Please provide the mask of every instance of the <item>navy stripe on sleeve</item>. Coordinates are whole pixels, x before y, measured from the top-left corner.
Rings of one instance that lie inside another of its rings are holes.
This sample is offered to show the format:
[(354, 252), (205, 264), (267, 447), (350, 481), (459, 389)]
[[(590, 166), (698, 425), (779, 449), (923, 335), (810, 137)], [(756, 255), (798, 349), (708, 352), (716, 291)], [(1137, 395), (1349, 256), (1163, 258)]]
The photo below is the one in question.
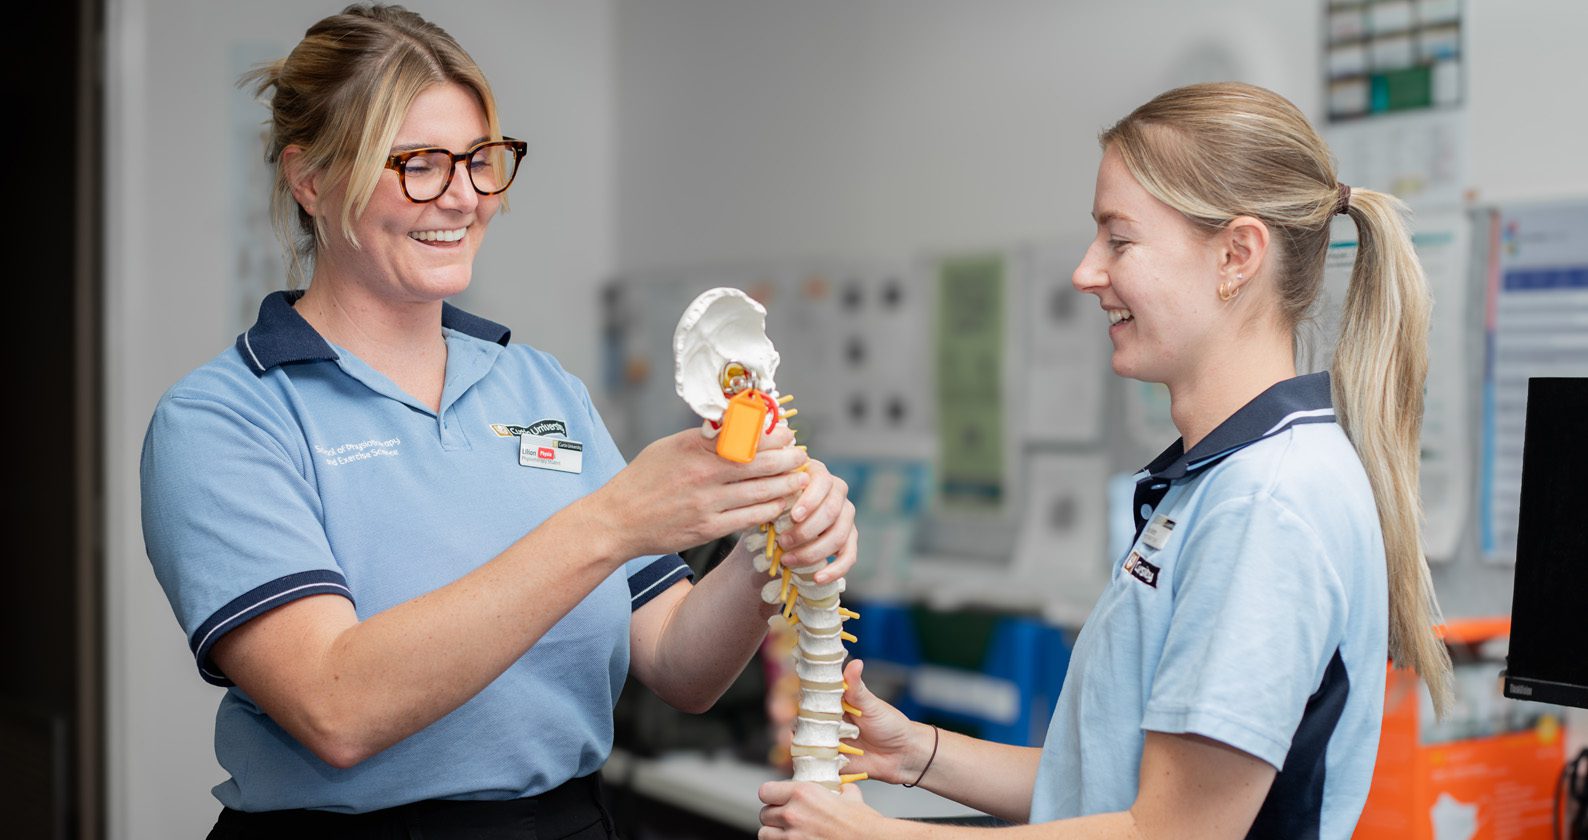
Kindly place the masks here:
[(235, 628), (267, 611), (307, 596), (319, 594), (338, 594), (353, 600), (344, 576), (335, 571), (322, 569), (291, 574), (268, 582), (234, 599), (215, 612), (194, 631), (189, 640), (200, 674), (206, 682), (223, 687), (234, 685), (209, 659), (210, 651), (218, 640)]
[(669, 554), (660, 557), (627, 579), (631, 595), (631, 611), (637, 610), (678, 581), (685, 579), (693, 580), (693, 572), (678, 554)]

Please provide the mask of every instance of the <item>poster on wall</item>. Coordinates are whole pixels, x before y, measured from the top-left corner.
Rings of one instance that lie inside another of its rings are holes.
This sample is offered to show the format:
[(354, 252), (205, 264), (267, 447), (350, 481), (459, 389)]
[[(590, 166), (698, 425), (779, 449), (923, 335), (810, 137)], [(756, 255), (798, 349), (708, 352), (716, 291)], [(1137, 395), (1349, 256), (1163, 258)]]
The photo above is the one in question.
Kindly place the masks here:
[(1324, 136), (1339, 160), (1338, 175), (1341, 182), (1391, 193), (1420, 209), (1435, 206), (1453, 209), (1460, 206), (1467, 186), (1469, 136), (1465, 109), (1462, 4), (1457, 0), (1329, 0), (1326, 9), (1324, 61), (1328, 123)]
[(1103, 434), (1103, 400), (1110, 346), (1106, 332), (1107, 318), (1097, 309), (1095, 300), (1075, 290), (1070, 277), (1086, 250), (1087, 240), (1036, 245), (1029, 251), (1025, 289), (1025, 351), (1021, 366), (1024, 372), (1025, 436), (1028, 443), (1083, 444), (1099, 440)]
[(1530, 377), (1588, 377), (1588, 201), (1502, 208), (1489, 214), (1489, 234), (1480, 464), (1480, 543), (1484, 559), (1499, 563), (1514, 563), (1528, 382)]

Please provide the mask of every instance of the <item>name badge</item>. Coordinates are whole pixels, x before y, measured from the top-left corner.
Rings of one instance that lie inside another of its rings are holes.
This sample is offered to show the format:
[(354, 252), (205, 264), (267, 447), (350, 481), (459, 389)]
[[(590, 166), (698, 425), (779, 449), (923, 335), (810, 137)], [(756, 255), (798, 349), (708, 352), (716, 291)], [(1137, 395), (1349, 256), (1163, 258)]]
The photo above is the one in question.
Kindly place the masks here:
[(524, 466), (578, 474), (582, 472), (582, 444), (578, 442), (559, 438), (524, 433), (520, 435), (519, 463)]
[(1145, 546), (1154, 550), (1159, 550), (1165, 545), (1176, 524), (1174, 520), (1160, 514), (1155, 516), (1143, 533), (1142, 542)]

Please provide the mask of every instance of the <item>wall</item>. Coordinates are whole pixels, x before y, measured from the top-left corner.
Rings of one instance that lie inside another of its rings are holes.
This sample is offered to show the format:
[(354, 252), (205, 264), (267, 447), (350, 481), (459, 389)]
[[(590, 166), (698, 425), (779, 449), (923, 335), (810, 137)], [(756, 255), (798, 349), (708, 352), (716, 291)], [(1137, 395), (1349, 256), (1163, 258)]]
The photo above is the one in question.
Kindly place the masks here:
[[(1318, 66), (1321, 2), (1125, 0), (1105, 5), (1024, 0), (972, 3), (941, 0), (738, 2), (731, 0), (620, 0), (617, 6), (617, 264), (623, 268), (820, 254), (891, 257), (923, 247), (950, 247), (1091, 230), (1088, 218), (1098, 131), (1159, 90), (1194, 80), (1236, 77), (1275, 88), (1315, 116), (1322, 110)], [(1579, 74), (1578, 40), (1588, 28), (1588, 6), (1571, 0), (1466, 3), (1471, 127), (1471, 184), (1485, 202), (1588, 194), (1588, 164), (1578, 147), (1588, 132), (1588, 113), (1558, 93)]]
[[(229, 286), (236, 257), (231, 214), (237, 183), (231, 119), (237, 50), (264, 47), (283, 55), (311, 23), (344, 3), (297, 0), (269, 3), (123, 0), (108, 8), (106, 325), (107, 539), (106, 553), (109, 833), (110, 838), (203, 837), (219, 808), (208, 789), (226, 778), (213, 757), (210, 732), (219, 692), (198, 680), (184, 639), (144, 555), (138, 518), (137, 460), (144, 427), (160, 394), (183, 374), (229, 346), (239, 329)], [(515, 338), (548, 348), (577, 373), (589, 375), (594, 367), (595, 281), (611, 272), (611, 23), (608, 3), (500, 0), (457, 6), (429, 0), (407, 3), (449, 29), (483, 66), (499, 97), (504, 130), (530, 142), (531, 154), (513, 190), (512, 211), (494, 222), (465, 305), (515, 328)], [(531, 321), (553, 299), (563, 317)]]
[(625, 269), (725, 260), (823, 255), (893, 258), (929, 246), (981, 245), (1091, 230), (1090, 198), (1098, 155), (1096, 133), (1150, 95), (1180, 81), (1240, 75), (1276, 88), (1307, 108), (1320, 98), (1314, 78), (1320, 16), (1308, 3), (1218, 2), (1055, 3), (1039, 0), (967, 3), (950, 0), (852, 2), (738, 3), (721, 0), (644, 0), (617, 5), (618, 117), (617, 263)]

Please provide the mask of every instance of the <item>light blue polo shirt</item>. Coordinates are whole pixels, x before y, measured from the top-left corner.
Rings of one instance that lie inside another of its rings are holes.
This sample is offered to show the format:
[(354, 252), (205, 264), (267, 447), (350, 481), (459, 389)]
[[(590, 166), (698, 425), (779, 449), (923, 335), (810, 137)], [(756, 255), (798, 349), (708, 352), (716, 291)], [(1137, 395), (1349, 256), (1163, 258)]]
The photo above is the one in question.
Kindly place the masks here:
[(1328, 375), (1321, 372), (1280, 382), (1243, 407), (1186, 454), (1178, 441), (1139, 474), (1135, 496), (1137, 537), (1078, 636), (1041, 757), (1032, 803), (1032, 822), (1128, 809), (1136, 798), (1144, 732), (1194, 733), (1228, 744), (1274, 766), (1279, 772), (1249, 837), (1349, 838), (1367, 796), (1379, 740), (1387, 654), (1387, 590), (1384, 551), (1374, 499), (1359, 457), (1333, 416)]
[[(507, 329), (447, 305), (442, 318), (448, 357), (440, 412), (434, 412), (359, 359), (326, 343), (291, 307), (297, 294), (275, 293), (262, 302), (258, 321), (228, 350), (181, 381), (160, 400), (148, 430), (142, 458), (142, 514), (147, 551), (206, 681), (227, 687), (216, 718), (216, 753), (231, 778), (213, 789), (222, 804), (245, 812), (305, 807), (357, 813), (427, 798), (504, 799), (534, 795), (600, 768), (611, 750), (613, 706), (627, 675), (630, 612), (689, 574), (677, 555), (635, 558), (603, 582), (502, 675), (471, 700), (423, 730), (349, 770), (327, 766), (277, 725), (209, 659), (210, 650), (225, 633), (268, 610), (308, 595), (330, 593), (351, 599), (361, 620), (450, 583), (488, 561), (555, 512), (599, 487), (625, 465), (582, 385), (548, 354), (509, 342)], [(576, 474), (520, 465), (518, 433), (524, 428), (582, 444), (582, 471)]]

